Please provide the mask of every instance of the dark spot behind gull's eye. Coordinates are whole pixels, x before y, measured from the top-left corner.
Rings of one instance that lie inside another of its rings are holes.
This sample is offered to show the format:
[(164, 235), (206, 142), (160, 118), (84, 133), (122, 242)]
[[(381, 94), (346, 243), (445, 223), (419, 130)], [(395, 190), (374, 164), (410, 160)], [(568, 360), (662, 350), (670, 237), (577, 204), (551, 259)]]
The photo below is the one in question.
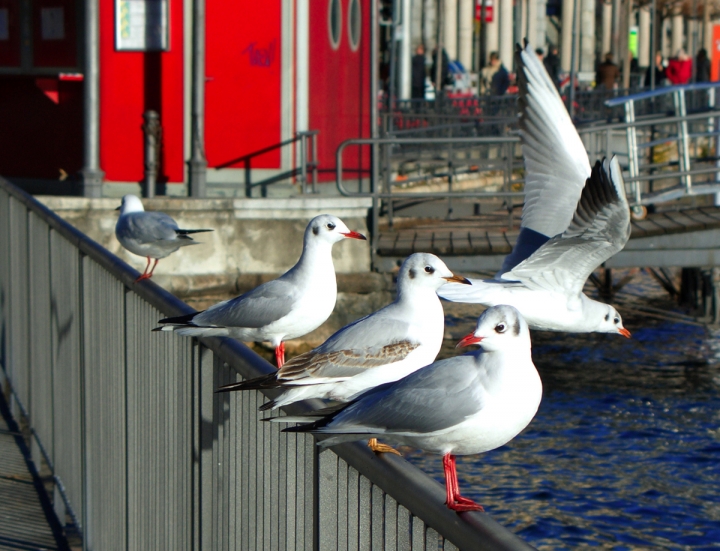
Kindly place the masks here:
[(314, 226), (312, 229), (312, 233), (317, 236), (319, 233), (319, 228), (318, 226)]
[(519, 336), (520, 332), (520, 328), (521, 328), (520, 324), (520, 320), (516, 318), (513, 327), (513, 333), (515, 337)]
[(609, 321), (609, 314), (610, 313), (606, 314), (604, 319), (606, 320), (604, 321)]
[(408, 274), (410, 279), (414, 279), (416, 277), (416, 273), (414, 269), (410, 269)]

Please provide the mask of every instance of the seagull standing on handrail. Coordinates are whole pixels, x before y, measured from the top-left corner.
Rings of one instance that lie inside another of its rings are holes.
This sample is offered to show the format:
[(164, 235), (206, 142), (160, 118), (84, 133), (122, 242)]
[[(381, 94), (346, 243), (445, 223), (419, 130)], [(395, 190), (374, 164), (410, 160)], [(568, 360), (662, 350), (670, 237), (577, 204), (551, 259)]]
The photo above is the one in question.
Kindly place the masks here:
[(554, 85), (536, 54), (528, 44), (523, 51), (518, 45), (516, 53), (519, 86), (520, 130), (526, 174), (525, 195), (520, 234), (512, 253), (506, 257), (499, 275), (489, 280), (471, 280), (472, 286), (461, 288), (445, 285), (438, 294), (446, 300), (488, 305), (509, 304), (518, 309), (532, 329), (569, 332), (608, 332), (630, 337), (630, 332), (624, 328), (620, 315), (614, 307), (591, 299), (582, 292), (585, 281), (596, 268), (623, 248), (630, 237), (630, 216), (621, 170), (616, 157), (599, 161), (591, 168), (586, 150)]
[[(123, 247), (132, 253), (147, 258), (147, 262), (144, 272), (137, 278), (135, 282), (151, 278), (159, 260), (176, 251), (181, 247), (200, 244), (191, 238), (189, 234), (213, 231), (212, 229), (180, 229), (174, 219), (166, 214), (159, 212), (146, 212), (140, 199), (136, 195), (128, 194), (123, 197), (121, 204), (116, 210), (120, 210), (120, 215), (116, 224), (115, 233), (118, 240)], [(148, 272), (152, 258), (155, 260), (152, 269)]]
[(462, 339), (457, 346), (479, 345), (480, 349), (473, 353), (439, 361), (416, 371), (399, 380), (368, 391), (351, 403), (304, 416), (278, 417), (270, 420), (277, 422), (307, 423), (284, 429), (285, 432), (308, 432), (329, 437), (318, 443), (323, 447), (368, 437), (375, 437), (442, 455), (446, 482), (446, 505), (456, 511), (482, 510), (482, 506), (461, 495), (457, 478), (455, 456), (479, 454), (500, 447), (518, 435), (533, 419), (541, 402), (542, 384), (531, 357), (531, 344), (528, 326), (516, 308), (502, 305), (489, 308), (479, 317), (475, 331)]
[(204, 311), (176, 317), (162, 319), (158, 323), (167, 324), (153, 331), (174, 331), (185, 336), (226, 336), (245, 341), (270, 341), (274, 347), (277, 366), (282, 367), (285, 360), (285, 341), (300, 337), (314, 330), (327, 320), (335, 306), (337, 294), (336, 276), (332, 258), (332, 245), (346, 238), (366, 240), (365, 236), (349, 229), (340, 219), (325, 213), (312, 219), (305, 230), (302, 254), (296, 265), (283, 275), (231, 300), (218, 303)]

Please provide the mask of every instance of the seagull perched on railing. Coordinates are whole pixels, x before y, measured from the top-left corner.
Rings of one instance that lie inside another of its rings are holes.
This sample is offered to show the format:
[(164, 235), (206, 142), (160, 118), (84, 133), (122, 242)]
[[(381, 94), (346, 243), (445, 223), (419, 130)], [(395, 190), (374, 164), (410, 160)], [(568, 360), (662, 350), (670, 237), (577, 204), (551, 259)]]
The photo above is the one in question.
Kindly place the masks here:
[[(141, 201), (136, 195), (128, 194), (123, 197), (121, 204), (116, 210), (120, 210), (120, 215), (116, 224), (115, 233), (118, 240), (123, 247), (132, 253), (147, 258), (147, 262), (144, 272), (137, 278), (135, 282), (151, 278), (159, 260), (167, 256), (182, 247), (199, 244), (191, 238), (189, 234), (213, 231), (212, 229), (180, 229), (174, 219), (166, 214), (158, 212), (145, 212)], [(149, 273), (151, 259), (155, 261)]]
[(453, 301), (488, 305), (509, 304), (518, 309), (533, 329), (570, 332), (607, 332), (630, 336), (615, 308), (589, 298), (582, 292), (585, 281), (596, 268), (623, 248), (630, 237), (630, 216), (621, 170), (616, 157), (599, 162), (591, 169), (587, 153), (554, 85), (536, 54), (527, 45), (524, 51), (518, 45), (516, 53), (519, 85), (520, 131), (526, 173), (525, 195), (520, 234), (512, 253), (506, 257), (499, 275), (489, 280), (472, 280), (472, 286), (461, 288), (445, 285), (438, 293), (442, 298)]
[(284, 341), (300, 337), (314, 330), (327, 320), (335, 306), (337, 294), (336, 276), (332, 258), (332, 245), (346, 238), (366, 240), (365, 236), (349, 229), (340, 219), (325, 213), (312, 219), (305, 230), (302, 254), (296, 265), (283, 275), (231, 300), (218, 303), (201, 312), (159, 320), (166, 325), (153, 331), (173, 331), (186, 336), (226, 336), (245, 341), (270, 341), (274, 347), (277, 366), (283, 367), (285, 355)]
[(368, 437), (380, 438), (442, 455), (447, 489), (446, 505), (456, 511), (483, 510), (480, 505), (460, 495), (455, 464), (455, 455), (479, 454), (499, 447), (510, 441), (526, 427), (536, 414), (542, 395), (542, 384), (531, 357), (531, 344), (528, 326), (517, 310), (510, 306), (496, 306), (487, 310), (479, 317), (475, 331), (462, 339), (457, 346), (477, 344), (481, 347), (477, 352), (439, 361), (416, 371), (399, 380), (368, 391), (350, 403), (302, 416), (276, 417), (271, 421), (307, 423), (296, 427), (286, 428), (284, 432), (308, 432), (329, 437), (319, 443), (323, 447)]
[[(398, 379), (434, 361), (441, 347), (444, 334), (444, 311), (435, 291), (446, 282), (467, 283), (466, 279), (452, 273), (438, 257), (425, 253), (415, 253), (405, 260), (398, 275), (396, 300), (383, 308), (339, 330), (320, 346), (289, 361), (278, 371), (265, 376), (220, 387), (219, 392), (242, 390), (278, 388), (285, 390), (280, 396), (262, 406), (261, 410), (273, 409), (311, 398), (324, 398), (346, 402), (366, 390)], [(371, 445), (374, 451), (389, 451), (373, 441)]]

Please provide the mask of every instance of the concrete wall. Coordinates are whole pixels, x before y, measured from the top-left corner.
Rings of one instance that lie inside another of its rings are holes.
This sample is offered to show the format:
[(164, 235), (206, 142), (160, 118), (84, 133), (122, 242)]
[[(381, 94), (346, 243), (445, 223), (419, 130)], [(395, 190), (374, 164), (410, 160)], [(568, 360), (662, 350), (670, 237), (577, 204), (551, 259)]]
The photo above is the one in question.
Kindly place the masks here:
[[(304, 230), (309, 220), (318, 214), (329, 213), (339, 217), (352, 229), (367, 235), (367, 217), (370, 199), (339, 198), (235, 199), (184, 199), (163, 197), (143, 200), (146, 210), (163, 212), (174, 218), (182, 229), (213, 228), (215, 231), (194, 236), (199, 245), (182, 248), (159, 262), (154, 279), (163, 286), (163, 277), (282, 273), (294, 265), (301, 253)], [(105, 198), (94, 199), (75, 197), (40, 196), (36, 198), (80, 230), (140, 271), (144, 269), (146, 260), (130, 253), (121, 247), (114, 234), (118, 213), (114, 210), (120, 203), (119, 199)], [(344, 240), (333, 247), (333, 257), (337, 273), (369, 272), (370, 267), (370, 251), (368, 243), (355, 240)]]

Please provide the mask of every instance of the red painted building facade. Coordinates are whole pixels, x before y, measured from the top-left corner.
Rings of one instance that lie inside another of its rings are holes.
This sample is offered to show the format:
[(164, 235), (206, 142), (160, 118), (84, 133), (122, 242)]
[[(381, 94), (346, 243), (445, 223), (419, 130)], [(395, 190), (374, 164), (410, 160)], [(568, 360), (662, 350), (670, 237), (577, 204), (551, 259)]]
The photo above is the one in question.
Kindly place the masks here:
[[(369, 136), (370, 98), (369, 2), (361, 0), (217, 0), (206, 4), (205, 152), (208, 163), (208, 183), (239, 184), (243, 179), (243, 164), (230, 161), (293, 137), (298, 130), (319, 130), (318, 149), (321, 180), (334, 180), (335, 150), (344, 139)], [(143, 181), (143, 112), (152, 109), (159, 113), (162, 126), (160, 182), (186, 183), (186, 163), (190, 154), (191, 60), (191, 1), (184, 0), (100, 0), (100, 165), (107, 183), (137, 183)], [(83, 85), (82, 81), (83, 3), (79, 0), (34, 0), (0, 0), (0, 151), (0, 175), (17, 178), (57, 179), (62, 173), (75, 174), (83, 165)], [(163, 45), (150, 51), (128, 48), (122, 36), (133, 24), (132, 13), (147, 13), (161, 5)], [(254, 179), (295, 167), (297, 150), (287, 147), (253, 159)]]

